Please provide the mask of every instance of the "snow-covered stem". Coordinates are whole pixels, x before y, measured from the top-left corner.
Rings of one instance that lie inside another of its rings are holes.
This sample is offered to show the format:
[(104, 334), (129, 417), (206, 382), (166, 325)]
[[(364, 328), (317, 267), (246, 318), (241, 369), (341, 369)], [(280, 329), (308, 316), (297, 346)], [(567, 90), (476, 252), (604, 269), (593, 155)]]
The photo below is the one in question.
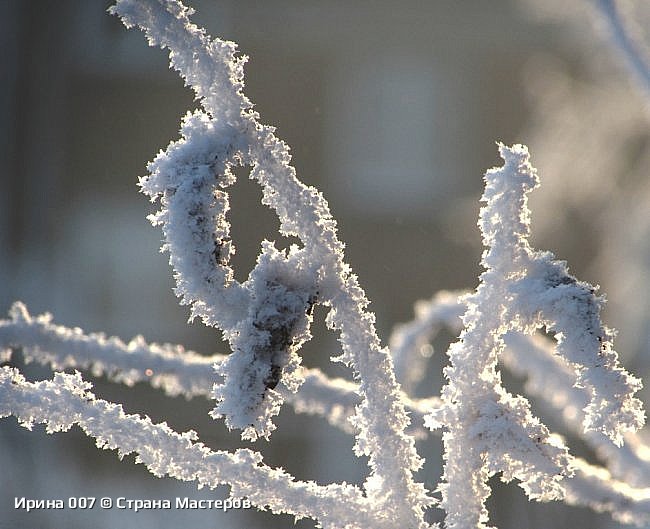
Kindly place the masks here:
[(642, 404), (633, 396), (641, 383), (622, 369), (611, 343), (612, 332), (603, 326), (599, 317), (602, 300), (594, 295), (594, 288), (569, 276), (564, 263), (555, 261), (551, 254), (533, 250), (528, 243), (530, 215), (527, 206), (527, 194), (538, 185), (537, 173), (530, 164), (527, 149), (520, 145), (509, 147), (499, 146), (505, 165), (488, 171), (485, 176), (486, 184), (479, 221), (486, 250), (481, 261), (485, 269), (476, 292), (466, 298), (467, 309), (463, 317), (464, 329), (458, 342), (451, 345), (448, 352), (451, 365), (444, 370), (449, 382), (442, 390), (443, 406), (429, 415), (429, 426), (444, 428), (445, 464), (442, 504), (447, 513), (447, 528), (482, 528), (488, 520), (485, 502), (490, 493), (486, 480), (500, 470), (506, 480), (518, 478), (531, 499), (548, 499), (562, 497), (561, 478), (571, 473), (568, 451), (531, 413), (528, 401), (522, 397), (514, 397), (502, 387), (497, 362), (505, 347), (504, 336), (512, 330), (533, 334), (542, 325), (554, 332), (558, 341), (557, 351), (575, 371), (578, 383), (588, 388), (590, 395), (583, 425), (584, 430), (602, 432), (620, 446), (624, 432), (635, 430), (643, 424)]
[(650, 98), (650, 57), (647, 49), (643, 48), (644, 44), (641, 39), (637, 39), (631, 26), (634, 21), (625, 21), (624, 17), (621, 11), (620, 0), (594, 0), (599, 12), (606, 24), (613, 42), (620, 52), (628, 66), (644, 91), (646, 96)]
[(436, 333), (441, 325), (449, 325), (449, 322), (460, 323), (460, 319), (465, 311), (465, 306), (457, 301), (461, 291), (440, 291), (429, 301), (418, 301), (415, 306), (415, 317), (411, 322), (399, 325), (392, 332), (389, 340), (390, 348), (393, 358), (396, 377), (407, 393), (411, 394), (417, 384), (425, 377), (427, 357), (433, 352), (425, 348), (430, 347), (431, 337)]
[(574, 476), (564, 481), (565, 493), (564, 501), (570, 505), (588, 507), (598, 512), (609, 512), (616, 521), (627, 524), (632, 524), (645, 528), (650, 522), (650, 488), (637, 488), (624, 481), (617, 480), (604, 468), (592, 465), (581, 459), (575, 458), (572, 464), (575, 472)]
[(234, 452), (212, 451), (197, 441), (196, 433), (192, 431), (180, 435), (164, 424), (153, 424), (149, 418), (125, 414), (121, 406), (96, 398), (90, 391), (91, 385), (83, 380), (79, 374), (56, 373), (52, 381), (29, 382), (15, 369), (4, 367), (0, 369), (0, 418), (12, 415), (18, 418), (22, 425), (30, 429), (34, 423), (45, 423), (48, 433), (69, 430), (74, 424), (79, 425), (86, 434), (96, 439), (98, 447), (105, 449), (117, 449), (120, 457), (135, 452), (137, 456), (136, 462), (143, 463), (151, 473), (159, 477), (167, 475), (183, 481), (194, 481), (200, 486), (216, 487), (225, 484), (230, 485), (233, 498), (247, 498), (260, 509), (292, 514), (298, 518), (309, 517), (321, 522), (324, 527), (337, 528), (392, 527), (372, 509), (358, 487), (344, 484), (321, 486), (313, 482), (297, 481), (284, 471), (263, 465), (261, 454), (243, 448)]
[[(273, 128), (260, 124), (249, 100), (242, 94), (244, 58), (236, 58), (234, 43), (211, 39), (188, 20), (191, 11), (175, 0), (119, 0), (113, 9), (128, 27), (139, 25), (146, 33), (150, 44), (169, 48), (171, 64), (195, 91), (205, 111), (186, 116), (182, 129), (184, 138), (172, 144), (149, 165), (150, 175), (142, 179), (142, 190), (163, 206), (152, 221), (162, 225), (177, 283), (177, 293), (206, 324), (221, 327), (234, 352), (222, 366), (225, 382), (214, 391), (218, 402), (213, 415), (225, 417), (227, 425), (244, 429), (244, 437), (268, 436), (274, 427), (270, 418), (278, 413), (283, 398), (274, 388), (279, 384), (294, 392), (302, 382), (297, 368), (301, 360), (295, 353), (308, 336), (313, 303), (329, 305), (328, 326), (339, 331), (343, 352), (340, 359), (352, 367), (360, 381), (359, 390), (362, 400), (354, 419), (358, 431), (356, 452), (368, 456), (371, 473), (365, 486), (368, 497), (379, 498), (385, 515), (407, 527), (424, 527), (423, 510), (432, 503), (423, 486), (414, 482), (412, 474), (423, 465), (415, 450), (414, 439), (404, 433), (409, 422), (392, 369), (392, 363), (387, 350), (381, 347), (375, 331), (373, 315), (365, 311), (368, 301), (348, 265), (343, 262), (343, 244), (337, 239), (336, 224), (321, 193), (299, 182), (290, 163), (289, 147), (275, 137)], [(280, 234), (299, 237), (304, 247), (282, 252), (266, 241), (257, 264), (243, 285), (234, 280), (228, 261), (233, 251), (227, 219), (228, 197), (225, 188), (234, 182), (231, 166), (251, 165), (251, 176), (263, 187), (263, 203), (275, 210), (280, 221)]]
[(131, 386), (140, 382), (146, 382), (172, 396), (183, 395), (187, 398), (201, 395), (206, 396), (210, 394), (215, 379), (213, 365), (223, 361), (224, 355), (203, 356), (178, 345), (147, 343), (141, 335), (126, 343), (116, 337), (108, 337), (100, 333), (85, 334), (80, 328), (69, 328), (54, 324), (50, 313), (32, 317), (23, 303), (16, 302), (9, 311), (9, 320), (0, 320), (0, 351), (6, 359), (12, 348), (20, 348), (26, 362), (35, 362), (50, 366), (53, 370), (62, 371), (68, 367), (91, 372), (93, 376), (105, 376), (111, 381)]

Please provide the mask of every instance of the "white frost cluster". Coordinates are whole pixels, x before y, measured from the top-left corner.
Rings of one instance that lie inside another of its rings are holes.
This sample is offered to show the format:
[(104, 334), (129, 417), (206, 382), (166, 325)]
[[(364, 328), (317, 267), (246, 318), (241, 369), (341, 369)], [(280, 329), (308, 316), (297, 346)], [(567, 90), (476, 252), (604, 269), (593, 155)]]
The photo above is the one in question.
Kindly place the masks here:
[[(457, 293), (441, 293), (417, 307), (417, 319), (397, 329), (391, 341), (394, 357), (380, 343), (364, 292), (347, 264), (328, 205), (319, 192), (297, 180), (287, 146), (264, 124), (243, 92), (245, 56), (238, 56), (235, 43), (212, 39), (188, 20), (192, 12), (177, 0), (119, 0), (112, 9), (127, 26), (144, 29), (150, 44), (169, 49), (171, 64), (194, 90), (203, 108), (186, 115), (181, 125), (181, 138), (157, 155), (140, 182), (142, 191), (160, 206), (150, 222), (162, 228), (181, 303), (190, 306), (190, 316), (221, 330), (233, 353), (204, 357), (179, 346), (148, 344), (140, 336), (129, 342), (55, 325), (49, 315), (32, 317), (24, 305), (15, 303), (8, 319), (0, 322), (0, 358), (6, 362), (19, 347), (27, 361), (36, 361), (58, 370), (77, 368), (129, 385), (146, 381), (172, 395), (211, 396), (217, 401), (211, 415), (242, 431), (242, 439), (268, 438), (275, 427), (272, 420), (285, 400), (299, 412), (322, 415), (332, 424), (356, 435), (355, 453), (368, 458), (369, 472), (363, 486), (301, 482), (282, 470), (266, 467), (260, 454), (248, 450), (212, 451), (198, 442), (195, 432), (179, 434), (146, 418), (125, 414), (120, 406), (96, 398), (80, 374), (56, 373), (51, 381), (29, 382), (14, 368), (0, 367), (0, 417), (14, 415), (25, 427), (45, 422), (48, 432), (66, 430), (76, 423), (103, 448), (117, 449), (120, 455), (134, 452), (156, 477), (166, 475), (211, 487), (228, 483), (233, 497), (246, 497), (259, 508), (311, 518), (330, 529), (430, 529), (427, 513), (438, 501), (413, 475), (423, 464), (414, 442), (428, 433), (421, 426), (443, 432), (445, 469), (442, 483), (429, 489), (441, 493), (440, 507), (446, 511), (446, 528), (479, 529), (487, 525), (488, 478), (499, 472), (505, 482), (516, 478), (532, 500), (558, 499), (610, 512), (621, 521), (641, 524), (650, 521), (649, 449), (634, 432), (644, 421), (640, 401), (634, 397), (641, 383), (619, 366), (610, 331), (600, 321), (601, 300), (591, 286), (570, 276), (564, 263), (530, 247), (527, 195), (539, 183), (524, 146), (499, 146), (506, 165), (488, 171), (479, 222), (486, 248), (482, 261), (485, 268), (476, 291), (459, 301)], [(243, 283), (236, 280), (229, 261), (236, 250), (230, 236), (228, 187), (235, 184), (235, 166), (247, 167), (264, 192), (262, 202), (277, 212), (281, 235), (296, 236), (301, 242), (284, 251), (264, 240), (256, 265)], [(562, 440), (532, 415), (527, 399), (509, 394), (501, 383), (498, 360), (528, 379), (528, 391), (553, 406), (582, 419), (584, 438), (612, 463), (607, 469), (571, 457)], [(327, 326), (339, 332), (342, 352), (336, 359), (352, 368), (355, 382), (330, 379), (318, 370), (303, 368), (298, 350), (310, 337), (313, 307), (318, 304), (328, 308)], [(440, 398), (410, 399), (395, 378), (409, 391), (422, 381), (431, 338), (440, 325), (456, 326), (462, 314), (463, 332), (449, 350), (448, 382)], [(549, 373), (557, 387), (550, 398), (542, 389)], [(557, 343), (534, 335), (541, 327), (554, 334)]]

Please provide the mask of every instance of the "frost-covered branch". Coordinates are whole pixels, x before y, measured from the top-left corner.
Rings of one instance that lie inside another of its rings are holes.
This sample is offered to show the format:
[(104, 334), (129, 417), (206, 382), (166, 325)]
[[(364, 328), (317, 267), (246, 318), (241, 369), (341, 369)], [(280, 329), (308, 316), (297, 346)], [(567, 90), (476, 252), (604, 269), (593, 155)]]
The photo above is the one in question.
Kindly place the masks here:
[(431, 337), (436, 333), (441, 325), (448, 325), (448, 322), (459, 322), (463, 314), (465, 307), (457, 301), (461, 291), (441, 291), (436, 294), (433, 299), (428, 302), (422, 301), (415, 303), (415, 318), (409, 323), (398, 325), (393, 331), (390, 338), (390, 348), (394, 362), (396, 377), (407, 393), (411, 393), (416, 385), (423, 379), (426, 373), (426, 361), (433, 351), (429, 350)]
[(565, 493), (564, 501), (571, 505), (588, 507), (598, 512), (609, 512), (615, 520), (621, 523), (636, 525), (640, 527), (647, 526), (650, 522), (650, 488), (637, 488), (624, 481), (617, 480), (606, 470), (601, 467), (591, 465), (583, 460), (577, 458), (573, 460), (574, 476), (564, 481)]
[(0, 320), (0, 350), (6, 358), (12, 347), (21, 349), (26, 362), (36, 362), (49, 366), (54, 370), (73, 368), (91, 372), (93, 376), (105, 376), (111, 381), (131, 386), (139, 382), (147, 382), (171, 396), (183, 395), (187, 398), (210, 394), (214, 381), (214, 364), (223, 361), (224, 355), (203, 356), (185, 349), (179, 345), (147, 343), (142, 336), (137, 336), (127, 344), (116, 337), (107, 337), (101, 333), (85, 334), (80, 328), (69, 328), (54, 324), (50, 313), (32, 317), (24, 304), (17, 302), (11, 308), (8, 320)]
[(570, 473), (568, 452), (530, 412), (529, 403), (522, 397), (513, 397), (501, 385), (497, 362), (505, 347), (504, 337), (511, 330), (532, 333), (544, 325), (554, 332), (558, 341), (557, 350), (575, 370), (578, 384), (588, 387), (590, 398), (583, 429), (602, 432), (620, 445), (624, 431), (633, 431), (643, 424), (642, 403), (632, 396), (640, 388), (640, 382), (621, 369), (611, 343), (612, 333), (601, 324), (599, 316), (601, 300), (594, 295), (594, 288), (569, 276), (565, 264), (554, 260), (550, 253), (536, 252), (528, 246), (529, 224), (527, 195), (538, 183), (535, 171), (529, 163), (527, 148), (499, 146), (506, 165), (486, 172), (486, 186), (479, 223), (486, 248), (482, 262), (486, 270), (475, 293), (466, 298), (467, 310), (463, 318), (465, 328), (458, 341), (449, 347), (451, 365), (444, 371), (449, 381), (443, 390), (443, 407), (429, 415), (429, 426), (444, 428), (445, 460), (444, 482), (441, 488), (448, 527), (484, 527), (487, 520), (485, 501), (490, 494), (486, 479), (497, 472), (502, 471), (504, 479), (518, 478), (531, 499), (548, 499), (561, 497), (561, 477)]
[(96, 438), (98, 447), (105, 449), (117, 449), (120, 457), (135, 452), (137, 462), (145, 464), (150, 472), (159, 477), (166, 475), (212, 488), (225, 484), (230, 485), (232, 497), (246, 498), (261, 509), (292, 514), (297, 518), (310, 517), (331, 528), (394, 527), (372, 509), (359, 488), (344, 484), (321, 486), (313, 482), (297, 481), (284, 471), (263, 465), (261, 455), (248, 449), (241, 449), (234, 452), (212, 451), (197, 441), (196, 433), (191, 431), (183, 434), (176, 433), (165, 424), (154, 424), (147, 418), (125, 414), (121, 406), (97, 399), (90, 391), (90, 384), (83, 381), (78, 373), (74, 375), (56, 373), (52, 381), (28, 382), (15, 369), (4, 367), (0, 369), (0, 418), (12, 415), (18, 418), (22, 425), (30, 429), (34, 423), (45, 423), (48, 433), (68, 430), (77, 423), (87, 435)]
[[(415, 451), (414, 440), (403, 432), (409, 423), (393, 373), (391, 359), (376, 337), (373, 315), (365, 311), (368, 302), (355, 276), (343, 260), (343, 246), (336, 236), (336, 225), (320, 192), (297, 181), (287, 146), (275, 137), (273, 128), (260, 124), (249, 100), (242, 94), (244, 58), (236, 58), (234, 43), (210, 39), (187, 19), (191, 12), (175, 0), (119, 0), (113, 9), (128, 27), (138, 25), (146, 32), (150, 44), (170, 48), (170, 62), (194, 89), (205, 111), (187, 115), (182, 126), (183, 139), (173, 143), (149, 165), (150, 175), (141, 180), (142, 190), (162, 206), (152, 221), (162, 226), (182, 302), (192, 306), (192, 315), (222, 329), (234, 352), (220, 367), (226, 381), (215, 390), (215, 417), (224, 416), (228, 426), (242, 428), (245, 439), (269, 435), (274, 427), (270, 418), (278, 413), (282, 400), (278, 385), (295, 392), (301, 383), (297, 350), (308, 339), (312, 305), (317, 302), (330, 307), (328, 326), (339, 331), (343, 352), (340, 358), (355, 370), (362, 399), (354, 420), (358, 429), (356, 452), (368, 456), (371, 472), (365, 486), (368, 496), (380, 499), (385, 515), (409, 527), (424, 527), (423, 510), (432, 503), (423, 486), (414, 482), (412, 475), (423, 463)], [(251, 175), (263, 187), (263, 203), (275, 210), (280, 221), (280, 234), (299, 237), (304, 247), (279, 252), (272, 243), (265, 242), (257, 264), (243, 285), (235, 280), (228, 261), (234, 250), (229, 236), (227, 187), (235, 182), (231, 167), (239, 165), (251, 166)]]
[(612, 40), (621, 53), (636, 78), (642, 86), (646, 93), (646, 96), (650, 96), (650, 58), (647, 47), (635, 35), (631, 25), (634, 21), (625, 21), (624, 17), (621, 11), (620, 0), (594, 0), (603, 19), (606, 23)]

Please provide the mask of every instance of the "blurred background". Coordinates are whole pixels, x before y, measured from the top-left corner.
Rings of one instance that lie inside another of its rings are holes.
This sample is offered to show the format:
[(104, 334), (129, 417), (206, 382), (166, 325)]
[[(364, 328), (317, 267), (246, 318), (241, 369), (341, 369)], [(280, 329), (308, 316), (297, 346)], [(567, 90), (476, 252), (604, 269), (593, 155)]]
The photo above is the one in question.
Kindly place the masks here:
[[(480, 269), (481, 242), (476, 223), (484, 171), (500, 163), (495, 142), (528, 144), (543, 185), (531, 198), (534, 246), (554, 251), (579, 278), (600, 285), (608, 300), (606, 324), (619, 330), (617, 349), (629, 369), (650, 381), (650, 103), (610, 40), (591, 3), (548, 0), (433, 2), (344, 1), (194, 1), (196, 23), (212, 35), (236, 41), (248, 60), (245, 91), (261, 115), (291, 147), (299, 178), (325, 193), (347, 247), (346, 256), (372, 303), (380, 336), (385, 345), (395, 324), (412, 319), (414, 302), (442, 289), (474, 288)], [(181, 79), (167, 68), (167, 54), (147, 46), (144, 37), (105, 12), (110, 3), (102, 0), (1, 0), (0, 5), (1, 72), (0, 125), (0, 310), (5, 314), (14, 300), (24, 300), (32, 314), (50, 311), (57, 323), (128, 339), (142, 333), (148, 341), (180, 343), (201, 353), (228, 352), (218, 330), (187, 324), (187, 309), (178, 307), (166, 255), (158, 253), (162, 233), (144, 218), (153, 208), (135, 185), (147, 162), (178, 135), (180, 117), (198, 105)], [(197, 491), (194, 485), (153, 477), (129, 455), (121, 463), (114, 452), (101, 451), (79, 430), (47, 436), (40, 425), (29, 433), (11, 418), (0, 421), (0, 528), (110, 528), (187, 527), (252, 529), (290, 527), (294, 519), (253, 511), (88, 511), (18, 511), (13, 508), (14, 496), (41, 499), (80, 496), (166, 499), (224, 497), (227, 490)], [(271, 440), (253, 444), (269, 464), (283, 467), (303, 480), (363, 482), (367, 465), (352, 454), (353, 439), (316, 418), (297, 416), (286, 406)], [(142, 385), (130, 389), (95, 379), (95, 394), (183, 431), (194, 428), (212, 449), (241, 447), (238, 437), (208, 417), (211, 401), (170, 399)], [(499, 527), (618, 527), (609, 516), (558, 504), (529, 504), (518, 487), (494, 481), (495, 493), (490, 501), (491, 522)], [(277, 239), (277, 219), (259, 203), (261, 191), (241, 170), (238, 183), (230, 189), (237, 278), (243, 281), (254, 263), (262, 238)], [(318, 366), (332, 375), (351, 377), (345, 369), (328, 361), (338, 350), (337, 337), (325, 330), (323, 311), (316, 311), (314, 339), (303, 348), (303, 365)], [(429, 379), (416, 390), (422, 396), (439, 392), (445, 348), (452, 335), (437, 339)], [(428, 463), (420, 476), (432, 489), (441, 471), (439, 438), (419, 446)], [(640, 1), (627, 5), (628, 23), (641, 33), (650, 26), (650, 6)], [(22, 365), (20, 353), (15, 361), (32, 380), (51, 377), (47, 369)], [(521, 381), (505, 378), (513, 392), (521, 390)], [(595, 460), (578, 442), (576, 453)], [(310, 529), (315, 523), (305, 519), (295, 525)]]

